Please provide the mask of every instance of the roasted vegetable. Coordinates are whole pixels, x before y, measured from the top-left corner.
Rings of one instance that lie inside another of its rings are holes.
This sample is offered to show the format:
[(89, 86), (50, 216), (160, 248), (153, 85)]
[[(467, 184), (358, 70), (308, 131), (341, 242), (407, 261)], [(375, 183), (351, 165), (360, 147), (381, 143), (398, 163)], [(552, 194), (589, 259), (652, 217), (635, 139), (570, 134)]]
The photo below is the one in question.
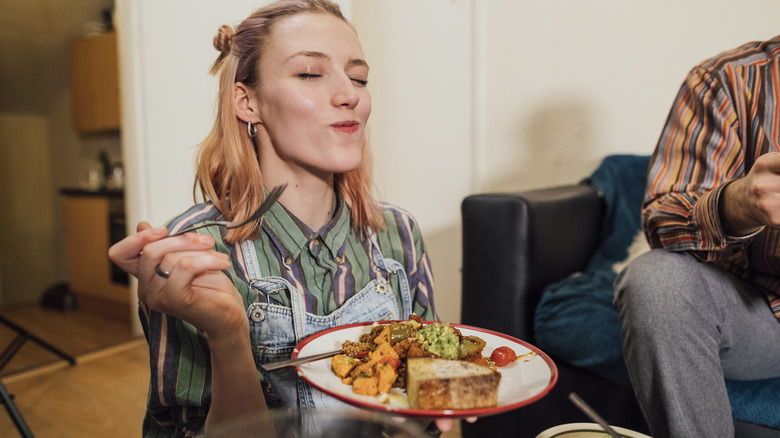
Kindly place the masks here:
[(486, 345), (486, 342), (480, 338), (475, 336), (469, 336), (462, 339), (460, 345), (458, 356), (459, 359), (464, 359), (469, 356), (476, 354), (480, 354)]

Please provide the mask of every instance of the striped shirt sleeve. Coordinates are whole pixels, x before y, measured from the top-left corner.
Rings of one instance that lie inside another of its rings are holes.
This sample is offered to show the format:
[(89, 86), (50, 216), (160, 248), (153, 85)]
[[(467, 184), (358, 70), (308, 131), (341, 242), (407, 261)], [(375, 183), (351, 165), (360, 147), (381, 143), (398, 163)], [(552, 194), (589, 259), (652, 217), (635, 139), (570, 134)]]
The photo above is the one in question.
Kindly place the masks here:
[[(139, 303), (139, 318), (149, 345), (150, 361), (150, 388), (147, 401), (147, 412), (143, 427), (143, 437), (184, 437), (195, 436), (202, 432), (210, 403), (210, 351), (205, 333), (188, 323), (165, 314), (148, 309), (144, 304)], [(168, 224), (169, 231), (173, 232), (192, 224), (219, 217), (219, 212), (209, 203), (194, 206)], [(210, 233), (215, 231), (206, 228), (197, 232)]]
[(643, 225), (652, 247), (661, 247), (674, 251), (691, 251), (702, 260), (715, 261), (727, 256), (730, 248), (736, 249), (743, 244), (743, 239), (729, 237), (723, 231), (718, 214), (720, 193), (727, 182), (742, 175), (744, 171), (744, 153), (740, 138), (740, 126), (730, 92), (734, 89), (725, 87), (720, 78), (701, 67), (696, 67), (686, 78), (674, 102), (651, 162), (643, 211)]

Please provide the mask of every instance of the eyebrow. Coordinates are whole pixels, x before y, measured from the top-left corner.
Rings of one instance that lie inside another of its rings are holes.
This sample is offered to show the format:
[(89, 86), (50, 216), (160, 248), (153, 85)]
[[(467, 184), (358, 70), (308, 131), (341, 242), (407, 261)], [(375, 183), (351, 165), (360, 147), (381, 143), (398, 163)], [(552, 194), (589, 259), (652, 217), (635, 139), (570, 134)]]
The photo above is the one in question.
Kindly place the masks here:
[[(330, 56), (322, 52), (314, 51), (301, 51), (293, 54), (288, 57), (285, 61), (289, 61), (296, 57), (300, 56), (316, 58), (319, 58), (327, 60), (331, 60)], [(366, 61), (359, 58), (353, 58), (349, 60), (348, 65), (360, 66), (369, 67)]]

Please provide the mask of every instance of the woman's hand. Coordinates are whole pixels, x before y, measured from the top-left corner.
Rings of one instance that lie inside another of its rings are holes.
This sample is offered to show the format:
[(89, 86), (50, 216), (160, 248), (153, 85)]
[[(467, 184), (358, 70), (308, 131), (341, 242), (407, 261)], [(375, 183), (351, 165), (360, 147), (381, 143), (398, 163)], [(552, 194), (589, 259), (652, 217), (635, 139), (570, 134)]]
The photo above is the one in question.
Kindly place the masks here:
[[(205, 331), (208, 335), (210, 343), (246, 337), (248, 322), (241, 297), (230, 280), (222, 271), (231, 267), (228, 255), (212, 250), (215, 242), (211, 236), (194, 233), (163, 239), (167, 234), (166, 228), (154, 228), (144, 221), (137, 226), (137, 233), (124, 239), (109, 249), (109, 257), (119, 266), (138, 279), (138, 299), (151, 309), (179, 318)], [(167, 279), (159, 275), (157, 269), (170, 273)]]
[(127, 237), (110, 247), (108, 253), (109, 258), (123, 270), (128, 273), (138, 278), (138, 267), (143, 249), (147, 244), (161, 239), (168, 234), (167, 229), (163, 227), (157, 227), (153, 228), (148, 222), (142, 221), (137, 226), (137, 233)]

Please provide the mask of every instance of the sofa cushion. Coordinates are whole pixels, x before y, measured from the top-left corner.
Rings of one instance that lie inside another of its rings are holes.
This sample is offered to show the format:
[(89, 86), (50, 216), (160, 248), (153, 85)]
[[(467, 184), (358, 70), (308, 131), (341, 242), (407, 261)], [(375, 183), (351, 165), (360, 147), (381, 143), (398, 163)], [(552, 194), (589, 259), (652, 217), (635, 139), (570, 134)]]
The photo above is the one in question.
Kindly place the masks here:
[[(613, 305), (613, 283), (618, 271), (627, 259), (637, 254), (628, 254), (636, 236), (641, 233), (640, 212), (649, 157), (630, 155), (614, 155), (606, 158), (595, 172), (584, 183), (591, 184), (599, 190), (605, 202), (605, 213), (600, 246), (585, 269), (545, 288), (535, 313), (534, 328), (536, 345), (544, 351), (573, 366), (585, 369), (623, 386), (631, 387), (623, 358), (618, 315)], [(735, 419), (780, 429), (780, 378), (746, 382), (726, 380)]]

